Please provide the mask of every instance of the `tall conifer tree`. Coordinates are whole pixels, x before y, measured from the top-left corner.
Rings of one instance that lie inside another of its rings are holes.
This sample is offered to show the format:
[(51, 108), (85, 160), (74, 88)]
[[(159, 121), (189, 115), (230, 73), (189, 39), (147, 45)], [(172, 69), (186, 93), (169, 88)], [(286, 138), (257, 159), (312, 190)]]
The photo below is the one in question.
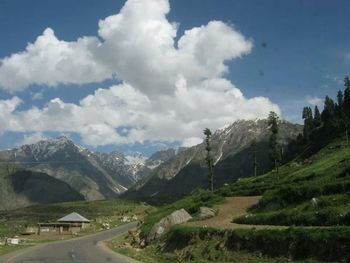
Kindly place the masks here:
[(205, 139), (206, 147), (206, 151), (207, 153), (206, 158), (205, 158), (208, 169), (209, 185), (210, 191), (213, 192), (214, 190), (214, 183), (213, 164), (213, 160), (211, 154), (211, 145), (210, 141), (212, 133), (209, 128), (206, 128), (203, 132), (206, 137)]

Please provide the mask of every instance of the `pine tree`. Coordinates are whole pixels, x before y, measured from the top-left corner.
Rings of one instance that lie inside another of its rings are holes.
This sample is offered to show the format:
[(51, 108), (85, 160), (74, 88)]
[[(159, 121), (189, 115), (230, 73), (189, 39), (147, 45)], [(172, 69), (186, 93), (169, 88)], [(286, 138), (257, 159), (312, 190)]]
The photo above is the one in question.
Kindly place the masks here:
[(324, 105), (324, 109), (322, 112), (321, 116), (322, 122), (323, 122), (325, 127), (330, 128), (331, 128), (335, 127), (334, 123), (335, 119), (335, 105), (333, 100), (328, 96), (326, 96)]
[(304, 120), (304, 122), (303, 135), (306, 140), (309, 140), (309, 137), (314, 127), (314, 122), (313, 118), (312, 109), (309, 107), (304, 107), (302, 117)]
[(206, 138), (205, 137), (206, 146), (206, 150), (207, 154), (205, 160), (208, 168), (209, 186), (209, 187), (212, 193), (214, 190), (214, 183), (213, 164), (213, 160), (211, 154), (211, 146), (210, 141), (212, 133), (211, 132), (209, 128), (207, 128), (203, 131)]
[(343, 106), (344, 120), (346, 132), (347, 143), (350, 148), (349, 138), (350, 134), (349, 129), (350, 131), (350, 80), (349, 76), (346, 76), (344, 82), (345, 89), (344, 92)]
[(337, 102), (335, 105), (335, 111), (336, 123), (338, 129), (339, 127), (339, 130), (343, 130), (345, 125), (344, 114), (344, 96), (342, 91), (340, 89), (337, 94)]
[(322, 123), (321, 116), (320, 112), (317, 105), (316, 104), (314, 111), (314, 127), (316, 128), (320, 126), (321, 126)]
[(257, 169), (258, 165), (257, 160), (257, 144), (255, 138), (252, 142), (253, 156), (253, 162), (254, 172), (254, 176), (257, 176)]
[(274, 112), (270, 112), (270, 113), (268, 117), (268, 123), (270, 126), (271, 135), (269, 140), (269, 144), (271, 152), (271, 159), (272, 159), (274, 163), (274, 167), (277, 174), (279, 173), (279, 164), (281, 160), (281, 152), (279, 148), (278, 139), (279, 128), (278, 125), (279, 120), (278, 115)]
[(342, 107), (344, 102), (344, 98), (343, 93), (340, 89), (337, 94), (337, 100), (338, 106)]

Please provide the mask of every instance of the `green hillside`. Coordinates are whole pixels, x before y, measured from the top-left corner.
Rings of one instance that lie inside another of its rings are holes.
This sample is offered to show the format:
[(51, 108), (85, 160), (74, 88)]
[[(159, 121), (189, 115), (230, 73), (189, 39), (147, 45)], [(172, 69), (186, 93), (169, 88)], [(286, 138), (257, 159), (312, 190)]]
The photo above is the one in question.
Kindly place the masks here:
[(350, 148), (348, 148), (345, 141), (338, 139), (331, 143), (316, 154), (302, 162), (292, 162), (281, 167), (279, 174), (273, 171), (263, 176), (254, 178), (244, 179), (233, 185), (220, 190), (220, 194), (228, 196), (235, 195), (255, 195), (264, 194), (258, 205), (250, 209), (249, 214), (235, 220), (236, 223), (299, 226), (317, 226), (350, 225)]
[[(214, 193), (198, 192), (174, 203), (160, 208), (155, 212), (146, 217), (141, 230), (141, 237), (146, 237), (151, 227), (163, 217), (178, 209), (184, 208), (193, 215), (201, 205), (212, 206), (224, 202), (224, 197), (239, 196), (262, 196), (259, 202), (248, 210), (246, 215), (234, 219), (235, 226), (226, 230), (207, 227), (195, 227), (187, 225), (176, 226), (163, 240), (153, 242), (136, 254), (131, 250), (119, 245), (126, 240), (117, 240), (111, 243), (112, 247), (120, 252), (126, 253), (146, 262), (172, 262), (176, 260), (180, 262), (210, 262), (214, 260), (218, 262), (282, 262), (299, 260), (301, 262), (337, 262), (350, 260), (350, 191), (350, 150), (345, 139), (338, 138), (334, 140), (325, 147), (307, 159), (300, 161), (292, 161), (280, 167), (278, 175), (274, 170), (261, 176), (242, 179), (233, 184), (222, 188)], [(262, 230), (259, 225), (264, 225)]]

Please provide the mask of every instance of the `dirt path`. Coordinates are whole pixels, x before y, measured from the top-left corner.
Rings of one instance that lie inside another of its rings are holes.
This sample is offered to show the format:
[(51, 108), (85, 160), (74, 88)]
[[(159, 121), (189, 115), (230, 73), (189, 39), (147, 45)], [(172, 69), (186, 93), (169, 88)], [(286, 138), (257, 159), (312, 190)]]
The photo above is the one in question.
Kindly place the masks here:
[(211, 227), (221, 229), (249, 228), (255, 228), (259, 229), (268, 228), (275, 228), (279, 229), (288, 227), (284, 226), (259, 225), (248, 225), (232, 223), (232, 220), (245, 214), (247, 209), (255, 204), (257, 204), (261, 197), (262, 196), (252, 196), (246, 197), (230, 197), (226, 198), (226, 202), (222, 204), (215, 206), (214, 208), (218, 209), (218, 215), (214, 217), (205, 220), (195, 221), (190, 222), (185, 224), (192, 226)]

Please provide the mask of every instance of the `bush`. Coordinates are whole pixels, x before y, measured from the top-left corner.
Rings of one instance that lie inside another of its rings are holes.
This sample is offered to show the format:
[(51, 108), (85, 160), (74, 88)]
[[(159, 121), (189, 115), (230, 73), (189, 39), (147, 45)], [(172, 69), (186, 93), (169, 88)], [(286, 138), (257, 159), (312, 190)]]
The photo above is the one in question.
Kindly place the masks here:
[(233, 251), (247, 250), (250, 252), (259, 252), (266, 256), (277, 257), (281, 256), (291, 258), (294, 260), (302, 260), (310, 258), (315, 258), (322, 261), (340, 261), (349, 262), (350, 258), (350, 228), (346, 227), (320, 228), (291, 228), (279, 230), (273, 229), (255, 230), (257, 229), (243, 229), (220, 231), (221, 230), (197, 228), (181, 226), (177, 226), (168, 234), (165, 249), (168, 252), (178, 251), (192, 244), (205, 241), (205, 243), (217, 237), (225, 242), (226, 249)]

